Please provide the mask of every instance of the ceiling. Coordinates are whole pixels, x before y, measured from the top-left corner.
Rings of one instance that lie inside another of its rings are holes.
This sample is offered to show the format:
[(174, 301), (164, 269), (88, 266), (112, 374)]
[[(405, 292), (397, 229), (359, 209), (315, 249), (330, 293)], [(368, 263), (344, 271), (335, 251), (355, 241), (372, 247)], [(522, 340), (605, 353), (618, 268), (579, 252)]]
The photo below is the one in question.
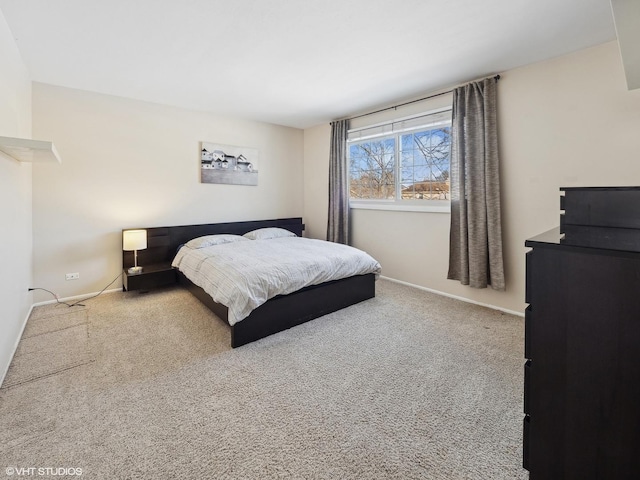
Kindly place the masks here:
[(360, 113), (486, 76), (616, 39), (610, 0), (183, 0), (0, 0), (0, 8), (11, 30), (33, 81), (301, 128)]

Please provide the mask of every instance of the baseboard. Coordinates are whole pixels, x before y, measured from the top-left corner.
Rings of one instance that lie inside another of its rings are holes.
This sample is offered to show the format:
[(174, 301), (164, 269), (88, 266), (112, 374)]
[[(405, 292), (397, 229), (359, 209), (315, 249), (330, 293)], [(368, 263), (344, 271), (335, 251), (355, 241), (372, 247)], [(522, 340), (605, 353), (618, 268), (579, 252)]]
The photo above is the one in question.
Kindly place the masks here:
[(384, 276), (380, 276), (380, 278), (396, 283), (404, 285), (435, 294), (451, 298), (484, 307), (521, 317), (524, 317), (524, 311), (515, 311), (507, 309), (494, 305), (480, 302), (464, 297), (444, 292), (399, 280)]
[(12, 362), (14, 356), (16, 352), (29, 318), (35, 306), (36, 305), (32, 304), (25, 318), (24, 318), (20, 332), (15, 341), (9, 360), (0, 377), (0, 389), (4, 381), (9, 368)]
[(34, 307), (47, 305), (56, 303), (61, 302), (67, 302), (84, 299), (88, 300), (92, 297), (109, 293), (122, 292), (122, 288), (118, 288), (116, 289), (112, 289), (101, 292), (96, 292), (79, 295), (62, 298), (58, 299), (59, 300), (54, 299), (35, 303)]

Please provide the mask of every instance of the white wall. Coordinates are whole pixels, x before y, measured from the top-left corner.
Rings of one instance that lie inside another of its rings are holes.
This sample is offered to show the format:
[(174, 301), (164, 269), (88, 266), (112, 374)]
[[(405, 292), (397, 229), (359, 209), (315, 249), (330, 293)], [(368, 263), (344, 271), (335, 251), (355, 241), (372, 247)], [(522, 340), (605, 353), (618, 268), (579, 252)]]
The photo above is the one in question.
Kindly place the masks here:
[[(514, 311), (522, 311), (524, 307), (524, 241), (529, 237), (559, 225), (559, 188), (565, 186), (609, 186), (640, 185), (640, 91), (628, 91), (617, 45), (613, 42), (561, 57), (502, 73), (498, 88), (504, 246), (507, 292), (498, 292), (490, 289), (476, 290), (446, 279), (448, 262), (449, 214), (352, 210), (353, 243), (376, 257), (382, 263), (383, 275), (475, 301)], [(329, 126), (318, 126), (305, 131), (305, 169), (320, 172), (328, 169)], [(321, 227), (312, 219), (326, 207), (327, 196), (318, 185), (325, 179), (305, 174), (305, 192), (314, 191), (313, 203), (305, 201), (305, 217), (310, 230), (323, 239)], [(326, 222), (326, 214), (318, 223)]]
[[(33, 83), (33, 131), (36, 136), (53, 140), (62, 158), (62, 165), (35, 165), (33, 170), (34, 208), (33, 222), (35, 283), (65, 297), (99, 291), (121, 272), (121, 229), (126, 228), (192, 224), (303, 216), (303, 130), (221, 117), (215, 115), (43, 84)], [(200, 184), (200, 141), (205, 141), (256, 148), (259, 152), (259, 186)], [(65, 281), (64, 274), (79, 271), (80, 280)], [(37, 301), (51, 299), (45, 295), (36, 297)], [(111, 288), (122, 286), (118, 279)]]
[(330, 145), (330, 124), (326, 124), (304, 130), (304, 218), (306, 229), (306, 236), (326, 240), (328, 213), (328, 187), (329, 169), (328, 164)]
[[(31, 181), (32, 169), (31, 164), (21, 163), (0, 153), (0, 258), (2, 258), (2, 275), (0, 275), (0, 384), (2, 383), (32, 304), (32, 294), (28, 292), (32, 277), (32, 214)], [(0, 77), (0, 136), (31, 138), (31, 82), (9, 29), (0, 11), (0, 63), (2, 70)]]

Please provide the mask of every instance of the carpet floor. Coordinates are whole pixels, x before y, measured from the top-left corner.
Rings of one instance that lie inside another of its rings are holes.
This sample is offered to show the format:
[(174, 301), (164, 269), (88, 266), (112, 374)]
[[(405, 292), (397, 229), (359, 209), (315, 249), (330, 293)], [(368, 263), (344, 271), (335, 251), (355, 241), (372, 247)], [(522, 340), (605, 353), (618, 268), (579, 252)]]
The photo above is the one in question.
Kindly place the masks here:
[(50, 305), (35, 308), (0, 393), (0, 468), (58, 468), (57, 477), (81, 468), (82, 475), (67, 478), (116, 479), (479, 479), (527, 479), (521, 456), (523, 348), (523, 319), (380, 279), (375, 298), (245, 346), (231, 350), (229, 328), (186, 291), (178, 287), (143, 294), (128, 292), (107, 294), (87, 302), (85, 308)]

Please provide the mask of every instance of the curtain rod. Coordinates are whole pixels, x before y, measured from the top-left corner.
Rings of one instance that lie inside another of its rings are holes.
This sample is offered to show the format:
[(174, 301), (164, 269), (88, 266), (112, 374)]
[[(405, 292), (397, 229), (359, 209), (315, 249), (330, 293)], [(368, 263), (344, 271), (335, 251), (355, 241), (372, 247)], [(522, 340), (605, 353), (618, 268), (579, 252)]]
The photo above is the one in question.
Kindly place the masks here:
[[(345, 120), (351, 120), (371, 115), (389, 110), (397, 109), (398, 107), (402, 107), (408, 105), (447, 94), (452, 93), (454, 89), (434, 94), (418, 99), (410, 101), (389, 107), (384, 108), (374, 111), (358, 115), (351, 117), (345, 118)], [(496, 80), (500, 80), (500, 76), (499, 74), (492, 77)], [(330, 124), (334, 124), (331, 121)]]

